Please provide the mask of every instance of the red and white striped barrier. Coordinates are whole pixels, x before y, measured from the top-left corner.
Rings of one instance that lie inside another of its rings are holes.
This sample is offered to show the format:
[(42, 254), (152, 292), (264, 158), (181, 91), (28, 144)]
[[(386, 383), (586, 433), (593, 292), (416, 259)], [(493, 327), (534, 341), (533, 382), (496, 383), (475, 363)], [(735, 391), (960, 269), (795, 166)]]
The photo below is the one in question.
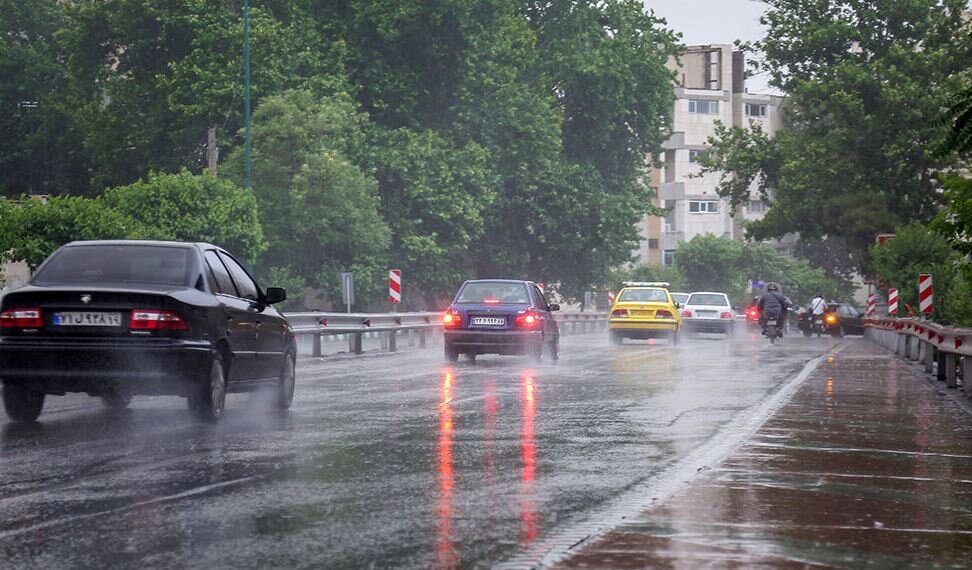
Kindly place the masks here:
[(919, 293), (919, 311), (924, 314), (931, 314), (933, 311), (933, 291), (932, 274), (927, 273), (923, 273), (919, 275), (918, 285)]
[(615, 299), (616, 295), (615, 291), (611, 290), (612, 291), (608, 291), (607, 298), (608, 296), (608, 303), (609, 305), (613, 305), (615, 303)]
[(890, 288), (888, 294), (888, 313), (893, 316), (897, 315), (898, 309), (898, 289), (894, 288)]
[(876, 296), (874, 292), (870, 292), (867, 299), (866, 316), (874, 316), (876, 311)]
[(389, 301), (394, 304), (401, 303), (402, 296), (401, 293), (401, 270), (397, 269), (392, 269), (389, 273)]

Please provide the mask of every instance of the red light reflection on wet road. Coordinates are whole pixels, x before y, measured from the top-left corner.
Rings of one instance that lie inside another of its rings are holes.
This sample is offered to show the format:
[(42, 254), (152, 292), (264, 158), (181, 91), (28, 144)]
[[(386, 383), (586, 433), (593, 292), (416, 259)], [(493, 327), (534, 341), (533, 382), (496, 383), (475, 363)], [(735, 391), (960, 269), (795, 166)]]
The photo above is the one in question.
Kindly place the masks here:
[(526, 371), (524, 375), (522, 393), (522, 419), (521, 444), (523, 468), (521, 482), (520, 516), (521, 522), (521, 543), (530, 544), (534, 542), (538, 536), (539, 532), (536, 509), (533, 503), (533, 485), (536, 474), (536, 463), (534, 433), (534, 426), (536, 407), (534, 378), (531, 371)]
[(458, 558), (454, 540), (452, 524), (453, 512), (453, 498), (454, 482), (452, 448), (453, 424), (452, 393), (454, 373), (450, 368), (444, 372), (440, 389), (439, 418), (439, 435), (437, 445), (439, 496), (436, 531), (437, 568), (454, 568), (458, 566)]

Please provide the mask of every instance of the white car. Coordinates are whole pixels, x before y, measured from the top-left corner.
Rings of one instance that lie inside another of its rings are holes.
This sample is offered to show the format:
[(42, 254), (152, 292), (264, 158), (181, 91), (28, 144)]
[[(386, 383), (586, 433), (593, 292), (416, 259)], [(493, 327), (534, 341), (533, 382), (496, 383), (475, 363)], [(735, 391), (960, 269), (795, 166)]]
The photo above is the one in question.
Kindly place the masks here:
[(688, 332), (699, 332), (733, 334), (734, 326), (734, 312), (727, 294), (720, 292), (693, 292), (680, 311), (684, 330)]

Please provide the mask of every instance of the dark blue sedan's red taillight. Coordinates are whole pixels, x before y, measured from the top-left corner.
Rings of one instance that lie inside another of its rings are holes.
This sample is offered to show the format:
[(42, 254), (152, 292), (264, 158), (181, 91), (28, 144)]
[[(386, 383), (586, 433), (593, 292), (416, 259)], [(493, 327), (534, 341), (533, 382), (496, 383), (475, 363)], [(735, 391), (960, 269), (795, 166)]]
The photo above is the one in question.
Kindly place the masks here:
[(4, 310), (0, 315), (0, 327), (5, 328), (30, 329), (42, 328), (44, 325), (42, 309), (38, 308), (15, 308)]
[(462, 320), (461, 315), (456, 311), (451, 309), (446, 311), (443, 317), (443, 324), (445, 328), (457, 328), (462, 325)]
[(516, 327), (519, 329), (534, 330), (540, 328), (541, 324), (541, 319), (540, 315), (533, 311), (527, 311), (516, 316), (515, 321)]
[(148, 310), (137, 309), (132, 311), (129, 324), (130, 330), (152, 331), (153, 330), (188, 330), (187, 324), (180, 315), (170, 311)]

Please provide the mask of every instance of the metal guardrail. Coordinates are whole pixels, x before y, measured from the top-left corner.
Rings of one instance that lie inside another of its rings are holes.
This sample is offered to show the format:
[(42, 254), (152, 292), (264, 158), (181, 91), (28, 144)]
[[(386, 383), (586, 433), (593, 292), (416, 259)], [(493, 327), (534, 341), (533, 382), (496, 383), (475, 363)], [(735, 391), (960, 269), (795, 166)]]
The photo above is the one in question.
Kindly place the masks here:
[(972, 398), (972, 361), (967, 357), (972, 357), (972, 329), (954, 328), (923, 320), (879, 318), (866, 320), (865, 337), (873, 340), (909, 360), (920, 362), (924, 365), (926, 372), (934, 374), (950, 388), (958, 388), (958, 379), (961, 379), (966, 396)]
[[(434, 342), (442, 331), (441, 312), (381, 313), (342, 313), (302, 312), (285, 315), (297, 337), (311, 336), (312, 340), (311, 356), (322, 356), (322, 337), (329, 335), (349, 335), (349, 351), (360, 355), (363, 351), (363, 337), (367, 334), (382, 334), (382, 346), (393, 352), (397, 350), (399, 333), (409, 333), (409, 343), (414, 342), (413, 335), (417, 335), (419, 348), (425, 348), (430, 340)], [(570, 334), (588, 332), (606, 327), (608, 315), (604, 313), (586, 312), (556, 312), (555, 316), (562, 334)]]

